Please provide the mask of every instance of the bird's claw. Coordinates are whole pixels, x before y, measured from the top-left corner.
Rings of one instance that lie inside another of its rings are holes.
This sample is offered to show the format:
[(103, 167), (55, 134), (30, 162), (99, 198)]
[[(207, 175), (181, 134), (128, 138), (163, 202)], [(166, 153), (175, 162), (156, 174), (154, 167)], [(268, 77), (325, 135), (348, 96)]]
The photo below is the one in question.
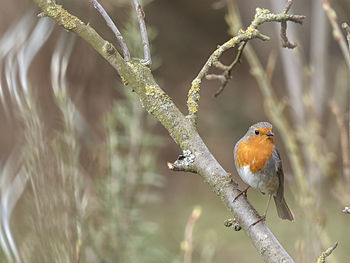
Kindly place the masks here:
[(266, 215), (264, 215), (260, 217), (256, 222), (252, 223), (249, 227), (255, 226), (256, 224), (262, 221), (265, 221), (266, 219)]
[(235, 200), (242, 195), (245, 195), (243, 196), (247, 197), (247, 192), (249, 188), (249, 185), (247, 188), (242, 191), (241, 191), (237, 189), (237, 190), (241, 192), (233, 199), (233, 201), (237, 201)]

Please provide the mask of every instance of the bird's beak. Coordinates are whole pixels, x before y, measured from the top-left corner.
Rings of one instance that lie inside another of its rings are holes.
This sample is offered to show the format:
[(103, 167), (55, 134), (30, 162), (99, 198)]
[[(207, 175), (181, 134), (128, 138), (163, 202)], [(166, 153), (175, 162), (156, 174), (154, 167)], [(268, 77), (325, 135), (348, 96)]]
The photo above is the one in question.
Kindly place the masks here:
[(274, 136), (274, 133), (273, 132), (269, 132), (265, 135), (268, 136)]

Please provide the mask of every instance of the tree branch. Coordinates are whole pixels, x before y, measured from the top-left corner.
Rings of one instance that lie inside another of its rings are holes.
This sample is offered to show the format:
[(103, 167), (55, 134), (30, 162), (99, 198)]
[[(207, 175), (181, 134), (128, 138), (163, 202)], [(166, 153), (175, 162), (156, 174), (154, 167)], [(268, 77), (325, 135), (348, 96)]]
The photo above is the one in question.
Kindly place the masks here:
[(333, 36), (336, 41), (337, 41), (342, 52), (349, 70), (350, 70), (350, 52), (348, 48), (347, 47), (345, 39), (338, 24), (337, 19), (337, 15), (335, 11), (330, 5), (329, 0), (322, 0), (323, 2), (323, 8), (327, 15), (333, 30)]
[(219, 75), (213, 74), (208, 74), (206, 75), (206, 79), (210, 80), (217, 79), (221, 82), (221, 85), (217, 91), (215, 92), (214, 97), (217, 97), (225, 88), (227, 84), (231, 77), (231, 72), (235, 65), (239, 63), (244, 48), (247, 42), (242, 42), (238, 48), (236, 57), (232, 63), (228, 66), (223, 65), (221, 62), (217, 61), (213, 65), (223, 70), (223, 73)]
[(139, 0), (131, 0), (133, 1), (133, 5), (135, 9), (139, 23), (140, 30), (141, 34), (142, 43), (144, 48), (144, 59), (143, 63), (144, 63), (147, 65), (151, 65), (152, 61), (151, 60), (150, 46), (149, 45), (148, 36), (145, 23), (144, 20), (145, 14), (141, 6), (138, 1)]
[[(155, 81), (149, 68), (141, 63), (136, 61), (127, 62), (122, 58), (113, 45), (106, 41), (91, 27), (85, 24), (76, 17), (70, 14), (64, 9), (53, 1), (41, 0), (33, 0), (43, 11), (45, 15), (51, 18), (66, 29), (74, 32), (87, 42), (108, 61), (111, 65), (120, 75), (124, 83), (130, 86), (138, 96), (145, 110), (154, 116), (168, 131), (171, 136), (181, 149), (193, 157), (192, 169), (197, 173), (208, 183), (211, 188), (234, 214), (239, 224), (245, 231), (260, 255), (265, 262), (294, 262), (265, 224), (266, 223), (262, 222), (251, 227), (251, 225), (259, 219), (259, 215), (246, 198), (240, 198), (234, 201), (234, 197), (240, 193), (235, 182), (228, 178), (228, 174), (216, 160), (202, 140), (192, 122), (182, 114), (170, 98), (158, 85)], [(220, 55), (225, 49), (246, 39), (260, 36), (256, 30), (250, 30), (245, 34), (241, 33), (240, 36), (235, 37), (222, 46), (215, 54)], [(266, 11), (259, 9), (258, 14), (253, 27), (258, 25), (265, 17), (267, 21), (279, 21), (285, 19), (294, 19), (289, 15), (273, 15)]]
[(200, 98), (199, 91), (200, 93), (200, 85), (203, 78), (207, 75), (209, 70), (213, 64), (217, 61), (226, 50), (233, 48), (240, 43), (249, 41), (249, 40), (257, 38), (263, 40), (269, 40), (269, 37), (264, 35), (257, 30), (258, 26), (266, 22), (285, 22), (290, 21), (301, 24), (305, 16), (297, 15), (290, 15), (285, 13), (277, 14), (273, 14), (267, 9), (256, 8), (254, 19), (245, 31), (241, 30), (233, 37), (225, 43), (218, 47), (212, 54), (202, 68), (196, 78), (192, 81), (192, 85), (188, 93), (187, 105), (188, 109), (188, 114), (186, 117), (191, 120), (192, 124), (195, 125), (198, 111), (199, 111), (199, 107), (198, 102)]
[(124, 39), (120, 32), (114, 23), (105, 10), (99, 3), (97, 0), (91, 0), (91, 1), (93, 5), (98, 11), (102, 16), (106, 22), (108, 27), (112, 30), (115, 35), (122, 49), (125, 61), (129, 61), (130, 59), (130, 54), (128, 48)]
[[(284, 106), (283, 101), (278, 101), (274, 93), (269, 79), (255, 52), (249, 43), (248, 43), (245, 49), (245, 57), (251, 68), (251, 73), (256, 79), (264, 99), (266, 113), (278, 130), (283, 134), (282, 138), (290, 157), (292, 168), (297, 179), (299, 189), (303, 194), (307, 190), (307, 186), (304, 182), (305, 174), (302, 163), (301, 156), (298, 146), (297, 139), (294, 133), (288, 132), (292, 129), (289, 123), (286, 119), (283, 113)], [(229, 3), (229, 12), (228, 23), (231, 29), (232, 34), (238, 29), (241, 23), (237, 6), (232, 2)]]
[[(282, 21), (284, 22), (281, 22), (281, 30), (280, 37), (281, 35), (282, 46), (290, 49), (294, 49), (297, 45), (293, 43), (291, 43), (288, 39), (287, 34), (286, 36), (287, 25), (286, 21)], [(283, 12), (285, 14), (287, 14), (291, 7), (293, 3), (293, 0), (288, 0), (287, 4)]]
[(322, 253), (319, 257), (318, 256), (317, 263), (324, 263), (326, 262), (326, 258), (331, 255), (331, 254), (336, 248), (338, 244), (338, 242), (335, 243), (335, 244), (326, 250), (322, 252)]
[[(299, 52), (290, 52), (284, 48), (280, 48), (281, 60), (283, 65), (283, 69), (285, 78), (285, 85), (290, 99), (289, 100), (293, 109), (293, 117), (294, 121), (297, 125), (295, 126), (301, 126), (305, 125), (305, 108), (303, 102), (303, 95), (304, 91), (303, 86), (303, 75), (301, 62), (301, 58)], [(285, 6), (284, 1), (280, 1), (270, 0), (270, 3), (275, 10), (280, 10), (284, 8), (284, 10), (288, 10)], [(290, 28), (289, 33), (290, 35), (297, 36), (292, 27)]]

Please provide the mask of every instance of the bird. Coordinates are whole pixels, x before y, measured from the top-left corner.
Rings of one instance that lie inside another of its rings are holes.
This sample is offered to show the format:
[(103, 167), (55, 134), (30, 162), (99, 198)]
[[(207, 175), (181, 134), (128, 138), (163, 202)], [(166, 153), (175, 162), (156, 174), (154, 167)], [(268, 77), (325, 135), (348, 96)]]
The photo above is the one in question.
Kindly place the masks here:
[(251, 187), (259, 190), (263, 194), (267, 193), (269, 196), (264, 215), (251, 225), (254, 225), (261, 221), (265, 221), (271, 198), (273, 195), (278, 215), (281, 219), (285, 219), (290, 221), (294, 221), (294, 216), (292, 212), (289, 208), (284, 197), (284, 176), (281, 159), (278, 151), (275, 146), (275, 141), (272, 124), (268, 122), (259, 122), (249, 127), (246, 133), (236, 144), (234, 148), (234, 160), (235, 166), (240, 177), (249, 186), (234, 198), (234, 201), (243, 194), (247, 194), (248, 189)]

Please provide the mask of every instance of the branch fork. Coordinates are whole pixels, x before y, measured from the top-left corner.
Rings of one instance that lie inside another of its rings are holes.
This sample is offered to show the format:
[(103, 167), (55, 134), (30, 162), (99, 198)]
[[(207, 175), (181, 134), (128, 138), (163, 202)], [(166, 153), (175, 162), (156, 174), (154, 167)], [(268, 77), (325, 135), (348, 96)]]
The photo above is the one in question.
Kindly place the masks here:
[[(253, 38), (266, 38), (256, 28), (260, 23), (275, 21), (280, 22), (285, 20), (290, 21), (301, 19), (285, 14), (273, 15), (263, 9), (257, 9), (258, 15), (243, 34), (243, 31), (219, 47), (210, 57), (199, 74), (192, 83), (187, 102), (191, 114), (184, 116), (171, 99), (159, 86), (155, 80), (150, 69), (139, 62), (134, 61), (126, 62), (115, 48), (105, 40), (90, 26), (85, 24), (77, 18), (71, 30), (81, 37), (106, 59), (122, 78), (123, 82), (128, 84), (139, 97), (144, 109), (153, 115), (160, 122), (183, 151), (182, 155), (174, 164), (168, 163), (170, 169), (176, 169), (198, 173), (203, 179), (234, 214), (237, 221), (250, 239), (265, 262), (284, 262), (293, 263), (294, 261), (263, 222), (249, 228), (251, 224), (259, 219), (257, 212), (244, 197), (233, 201), (233, 197), (239, 194), (237, 183), (231, 180), (227, 173), (211, 153), (198, 133), (194, 124), (198, 110), (199, 92), (201, 82), (214, 62), (218, 61), (221, 54), (227, 50)], [(46, 15), (52, 18), (57, 23), (61, 22), (60, 16), (50, 15), (49, 9), (56, 6), (55, 1), (39, 0), (33, 0), (43, 11)]]
[[(202, 68), (195, 79), (192, 82), (191, 88), (189, 90), (187, 100), (188, 115), (186, 117), (191, 121), (192, 125), (196, 126), (196, 121), (199, 109), (198, 103), (200, 98), (199, 91), (200, 93), (200, 85), (204, 76), (208, 79), (217, 79), (221, 82), (221, 86), (215, 94), (214, 96), (220, 94), (226, 85), (230, 78), (232, 69), (238, 62), (245, 46), (248, 41), (257, 38), (265, 41), (270, 39), (268, 36), (264, 35), (258, 30), (258, 26), (266, 22), (281, 22), (283, 31), (281, 34), (282, 38), (282, 42), (291, 47), (291, 45), (286, 36), (286, 24), (288, 20), (295, 23), (301, 24), (305, 16), (299, 15), (293, 15), (287, 14), (293, 1), (289, 1), (284, 11), (279, 14), (273, 14), (267, 9), (256, 8), (254, 19), (246, 30), (239, 30), (237, 35), (218, 47), (212, 54)], [(222, 67), (218, 62), (219, 59), (223, 53), (229, 49), (236, 47), (238, 45), (240, 45), (235, 59), (231, 65)], [(224, 69), (222, 75), (207, 75), (212, 65), (220, 65), (220, 67)]]
[[(115, 24), (100, 3), (96, 0), (91, 0), (92, 4), (99, 12), (106, 22), (107, 26), (111, 29), (115, 36), (118, 41), (123, 53), (124, 60), (129, 63), (130, 59), (130, 53), (126, 43), (122, 35)], [(142, 42), (144, 49), (144, 59), (140, 61), (142, 64), (147, 66), (151, 65), (151, 57), (149, 44), (147, 31), (144, 20), (145, 14), (141, 6), (137, 0), (133, 0), (133, 5), (135, 9), (140, 27)]]

